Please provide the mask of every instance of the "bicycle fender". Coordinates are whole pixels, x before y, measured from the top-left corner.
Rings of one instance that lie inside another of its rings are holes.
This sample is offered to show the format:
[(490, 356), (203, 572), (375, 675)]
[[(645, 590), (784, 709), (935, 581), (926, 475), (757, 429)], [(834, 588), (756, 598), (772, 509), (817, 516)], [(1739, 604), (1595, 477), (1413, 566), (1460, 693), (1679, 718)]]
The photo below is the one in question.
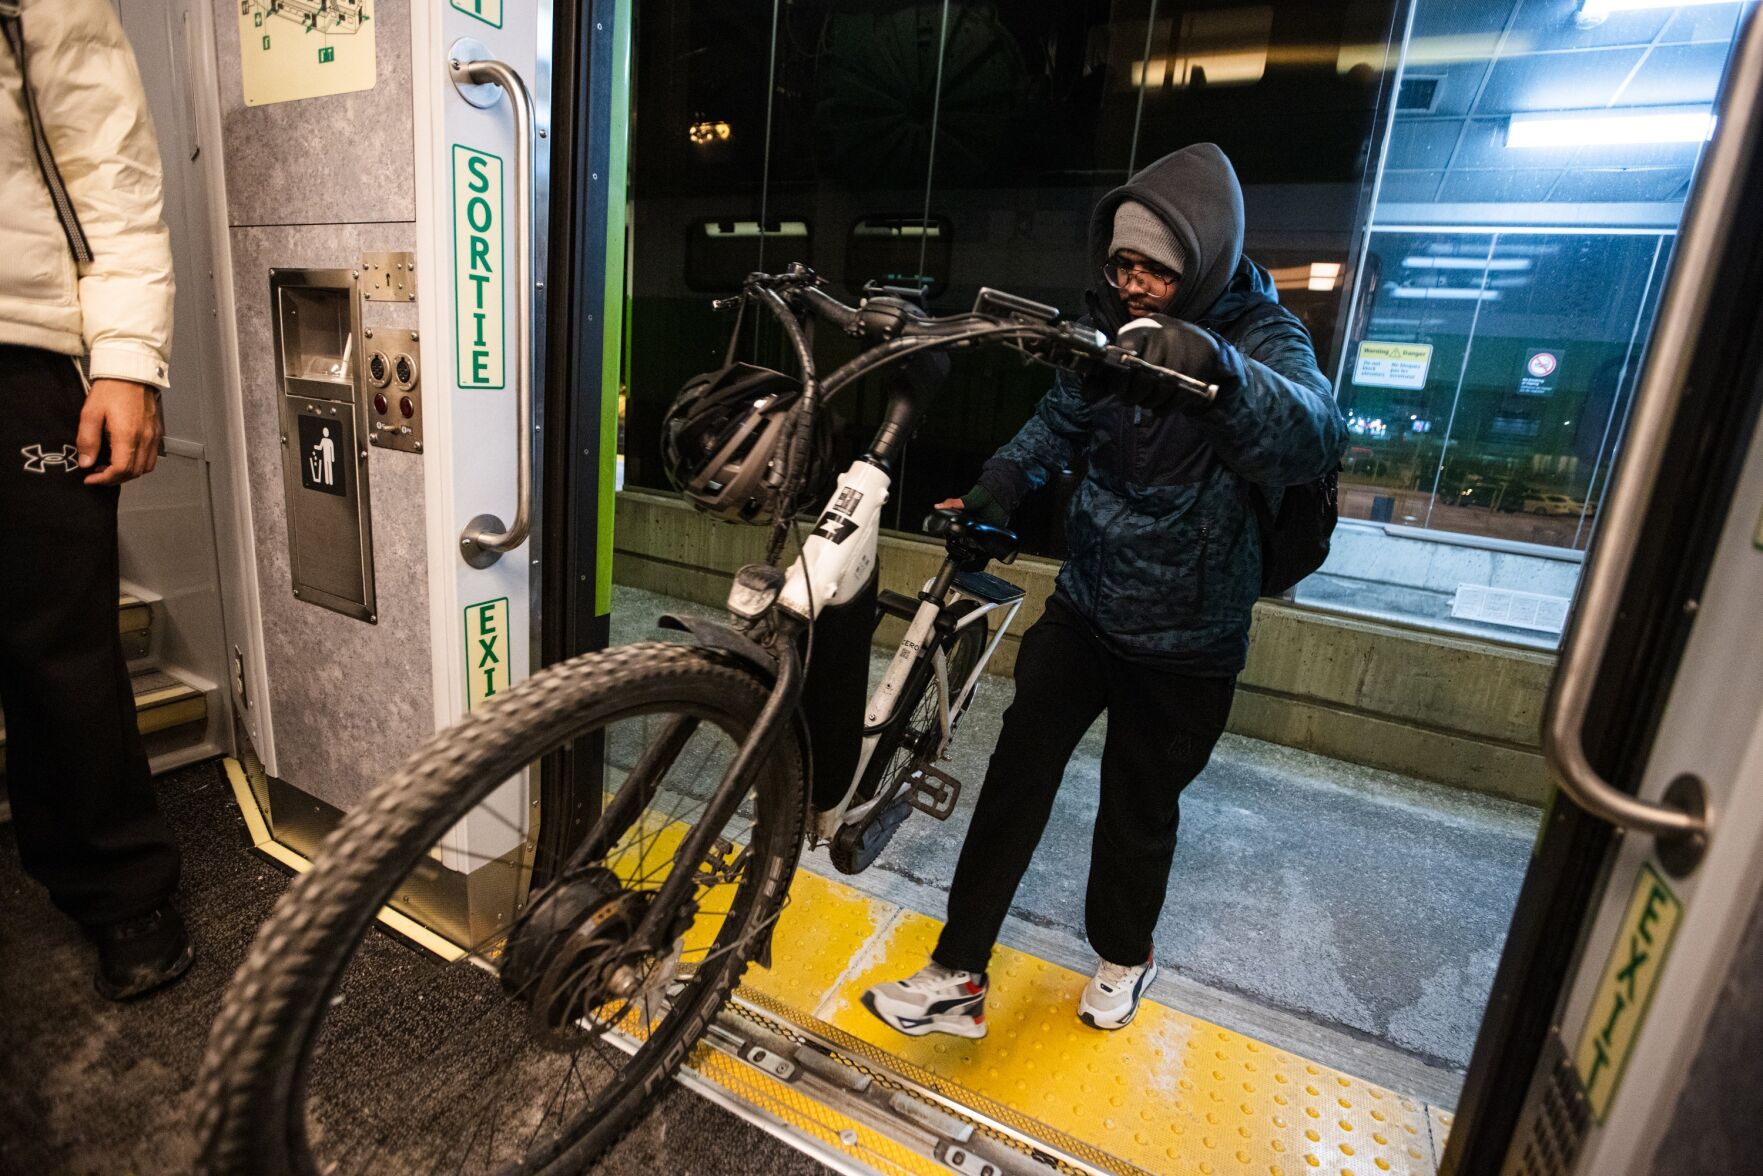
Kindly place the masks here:
[(681, 616), (676, 614), (664, 614), (657, 620), (658, 628), (688, 633), (701, 645), (735, 655), (748, 662), (769, 681), (776, 679), (778, 669), (775, 657), (756, 641), (725, 624), (703, 618)]

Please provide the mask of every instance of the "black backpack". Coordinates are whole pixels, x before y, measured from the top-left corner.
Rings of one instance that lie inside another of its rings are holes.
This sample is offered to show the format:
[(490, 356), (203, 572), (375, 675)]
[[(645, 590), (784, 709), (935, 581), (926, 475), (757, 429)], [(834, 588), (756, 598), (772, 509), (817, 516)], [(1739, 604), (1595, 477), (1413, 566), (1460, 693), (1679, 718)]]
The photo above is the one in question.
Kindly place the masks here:
[(1328, 555), (1331, 536), (1338, 519), (1337, 483), (1338, 468), (1313, 481), (1284, 488), (1277, 514), (1271, 509), (1265, 490), (1259, 486), (1248, 486), (1247, 492), (1261, 529), (1263, 562), (1261, 590), (1263, 596), (1280, 596), (1323, 565)]
[[(1338, 520), (1338, 467), (1313, 481), (1285, 487), (1277, 514), (1272, 509), (1263, 486), (1243, 484), (1261, 531), (1263, 562), (1261, 590), (1263, 596), (1280, 596), (1323, 565), (1328, 555), (1332, 533)], [(1269, 301), (1252, 306), (1233, 323), (1238, 336), (1264, 318), (1281, 316), (1284, 309)]]

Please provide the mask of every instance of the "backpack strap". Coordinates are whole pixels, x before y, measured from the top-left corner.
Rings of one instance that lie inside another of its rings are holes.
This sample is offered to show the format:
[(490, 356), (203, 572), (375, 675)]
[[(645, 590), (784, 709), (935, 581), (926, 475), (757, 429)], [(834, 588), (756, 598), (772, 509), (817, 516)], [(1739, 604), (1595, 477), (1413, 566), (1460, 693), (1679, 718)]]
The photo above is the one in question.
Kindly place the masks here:
[(21, 83), (21, 93), (38, 168), (48, 190), (72, 256), (77, 264), (91, 263), (93, 255), (53, 156), (30, 83), (21, 19), (21, 6), (17, 0), (0, 0), (0, 28), (18, 66)]

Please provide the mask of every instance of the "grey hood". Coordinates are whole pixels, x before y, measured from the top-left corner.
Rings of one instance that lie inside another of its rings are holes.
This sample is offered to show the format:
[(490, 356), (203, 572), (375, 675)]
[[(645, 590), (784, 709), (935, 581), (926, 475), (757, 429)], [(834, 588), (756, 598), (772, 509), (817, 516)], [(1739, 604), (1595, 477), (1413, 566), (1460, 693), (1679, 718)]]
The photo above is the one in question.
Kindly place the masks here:
[[(1185, 249), (1187, 261), (1180, 287), (1167, 313), (1190, 322), (1202, 319), (1224, 293), (1237, 270), (1242, 251), (1245, 221), (1242, 191), (1232, 165), (1220, 148), (1210, 143), (1199, 143), (1177, 150), (1148, 165), (1101, 199), (1093, 214), (1089, 237), (1093, 274), (1107, 261), (1115, 211), (1122, 201), (1132, 199), (1153, 210), (1167, 223)], [(1092, 301), (1103, 327), (1112, 336), (1124, 322), (1124, 311), (1112, 290), (1102, 286)]]

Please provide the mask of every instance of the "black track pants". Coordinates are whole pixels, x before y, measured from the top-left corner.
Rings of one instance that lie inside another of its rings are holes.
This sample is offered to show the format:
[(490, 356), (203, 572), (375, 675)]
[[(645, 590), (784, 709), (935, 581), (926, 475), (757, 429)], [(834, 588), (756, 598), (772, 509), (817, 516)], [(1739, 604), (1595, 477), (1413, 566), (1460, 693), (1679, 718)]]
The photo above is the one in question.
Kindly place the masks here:
[(1104, 710), (1110, 716), (1100, 771), (1100, 804), (1093, 835), (1085, 914), (1088, 940), (1102, 959), (1129, 966), (1144, 962), (1152, 951), (1152, 934), (1162, 909), (1177, 836), (1180, 793), (1201, 772), (1227, 722), (1235, 679), (1182, 676), (1122, 658), (1105, 647), (1082, 618), (1054, 598), (1043, 617), (1023, 637), (1015, 669), (1016, 697), (1006, 713), (949, 893), (948, 920), (932, 958), (946, 967), (983, 973), (1008, 910), (1048, 820), (1068, 760), (1087, 729)]
[(178, 879), (180, 856), (154, 799), (118, 629), (117, 487), (86, 486), (73, 463), (73, 447), (85, 392), (72, 359), (35, 349), (0, 344), (0, 509), (6, 551), (0, 555), (0, 704), (6, 723), (6, 778), (23, 865), (69, 916), (90, 926), (144, 914), (168, 898)]

